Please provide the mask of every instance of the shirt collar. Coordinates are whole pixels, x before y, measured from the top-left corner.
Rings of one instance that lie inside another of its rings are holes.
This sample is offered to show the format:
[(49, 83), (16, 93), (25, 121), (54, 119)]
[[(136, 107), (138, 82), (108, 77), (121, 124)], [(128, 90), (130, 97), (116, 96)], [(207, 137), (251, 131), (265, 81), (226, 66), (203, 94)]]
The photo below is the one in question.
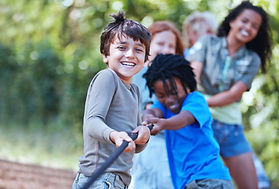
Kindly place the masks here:
[[(234, 55), (232, 58), (244, 57), (245, 53), (247, 50), (246, 45), (244, 45), (239, 49), (238, 50)], [(226, 49), (226, 50), (228, 54), (228, 51), (226, 37), (222, 37), (221, 41), (221, 45), (222, 49)]]

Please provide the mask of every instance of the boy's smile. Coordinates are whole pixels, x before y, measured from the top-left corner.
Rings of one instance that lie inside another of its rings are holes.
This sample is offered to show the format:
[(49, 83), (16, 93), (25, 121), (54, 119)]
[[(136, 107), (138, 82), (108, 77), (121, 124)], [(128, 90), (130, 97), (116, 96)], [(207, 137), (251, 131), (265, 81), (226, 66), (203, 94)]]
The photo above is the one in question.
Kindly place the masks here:
[(116, 72), (116, 73), (123, 82), (127, 84), (130, 84), (130, 79), (143, 68), (144, 64), (146, 47), (139, 41), (134, 41), (133, 38), (124, 35), (120, 35), (115, 37), (114, 41), (110, 44), (109, 55), (105, 56), (104, 54), (103, 56), (103, 60), (109, 65), (107, 66)]
[(175, 87), (176, 88), (172, 87), (169, 80), (166, 80), (167, 85), (167, 89), (165, 89), (163, 81), (159, 80), (155, 81), (153, 85), (154, 87), (155, 94), (160, 103), (168, 109), (173, 113), (175, 114), (179, 113), (182, 106), (182, 104), (187, 95), (182, 85), (180, 80), (178, 78), (174, 77)]

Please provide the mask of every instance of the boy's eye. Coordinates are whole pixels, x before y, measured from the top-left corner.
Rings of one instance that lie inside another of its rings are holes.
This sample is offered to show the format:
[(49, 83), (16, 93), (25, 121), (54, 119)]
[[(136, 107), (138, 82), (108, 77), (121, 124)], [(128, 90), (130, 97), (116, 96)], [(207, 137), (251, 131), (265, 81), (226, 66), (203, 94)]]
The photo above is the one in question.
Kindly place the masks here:
[(164, 98), (164, 94), (159, 93), (155, 93), (156, 97), (159, 99), (160, 99)]
[(144, 52), (144, 50), (140, 48), (139, 48), (134, 49), (138, 52)]
[(160, 99), (164, 98), (164, 96), (160, 95), (156, 95), (157, 98)]
[(125, 50), (127, 48), (124, 46), (118, 46), (117, 49), (121, 50)]

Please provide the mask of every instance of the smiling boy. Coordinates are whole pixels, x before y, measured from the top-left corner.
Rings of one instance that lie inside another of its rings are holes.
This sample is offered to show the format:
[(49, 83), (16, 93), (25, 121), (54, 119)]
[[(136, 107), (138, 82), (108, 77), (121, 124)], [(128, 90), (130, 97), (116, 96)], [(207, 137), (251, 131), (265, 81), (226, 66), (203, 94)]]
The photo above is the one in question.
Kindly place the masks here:
[(222, 161), (219, 156), (219, 146), (214, 138), (211, 126), (212, 118), (205, 100), (202, 94), (196, 91), (196, 81), (192, 69), (182, 55), (170, 55), (158, 55), (153, 61), (147, 72), (143, 75), (146, 79), (150, 94), (155, 93), (157, 99), (150, 109), (145, 110), (143, 116), (144, 123), (153, 123), (154, 125), (151, 134), (156, 135), (160, 130), (165, 130), (165, 136), (169, 163), (173, 185), (175, 189), (184, 189), (221, 188), (232, 189), (233, 187), (228, 169), (224, 166)]
[[(138, 126), (141, 122), (139, 115), (139, 92), (138, 88), (135, 84), (129, 83), (132, 77), (141, 70), (148, 57), (151, 35), (145, 27), (135, 21), (124, 18), (124, 13), (120, 12), (116, 15), (111, 16), (116, 20), (108, 25), (101, 36), (101, 41), (100, 50), (103, 56), (103, 60), (107, 64), (107, 68), (97, 73), (92, 80), (89, 86), (86, 99), (83, 123), (84, 155), (79, 160), (79, 168), (80, 168), (73, 184), (73, 189), (81, 188), (87, 182), (94, 171), (97, 170), (124, 140), (129, 142), (128, 146), (124, 151), (112, 164), (90, 187), (96, 189), (112, 188), (113, 189), (119, 188), (123, 189), (128, 188), (131, 178), (129, 171), (132, 166), (132, 159), (134, 154), (143, 150), (150, 136), (150, 132), (148, 128), (144, 126)], [(127, 133), (134, 133), (138, 132), (138, 137), (134, 142)]]

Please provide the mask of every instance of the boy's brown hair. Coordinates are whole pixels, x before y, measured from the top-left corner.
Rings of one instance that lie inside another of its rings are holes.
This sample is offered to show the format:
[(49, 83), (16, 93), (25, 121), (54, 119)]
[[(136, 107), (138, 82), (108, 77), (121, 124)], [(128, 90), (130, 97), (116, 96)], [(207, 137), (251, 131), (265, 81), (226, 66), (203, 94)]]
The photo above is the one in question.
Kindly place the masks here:
[(113, 41), (115, 37), (127, 36), (133, 38), (133, 40), (138, 41), (138, 40), (144, 45), (146, 49), (145, 56), (145, 61), (148, 60), (150, 46), (151, 38), (151, 34), (148, 29), (141, 24), (133, 20), (126, 19), (123, 12), (119, 11), (117, 14), (113, 14), (111, 15), (115, 20), (107, 25), (101, 36), (101, 40), (100, 51), (105, 56), (109, 55), (109, 51), (110, 45)]

